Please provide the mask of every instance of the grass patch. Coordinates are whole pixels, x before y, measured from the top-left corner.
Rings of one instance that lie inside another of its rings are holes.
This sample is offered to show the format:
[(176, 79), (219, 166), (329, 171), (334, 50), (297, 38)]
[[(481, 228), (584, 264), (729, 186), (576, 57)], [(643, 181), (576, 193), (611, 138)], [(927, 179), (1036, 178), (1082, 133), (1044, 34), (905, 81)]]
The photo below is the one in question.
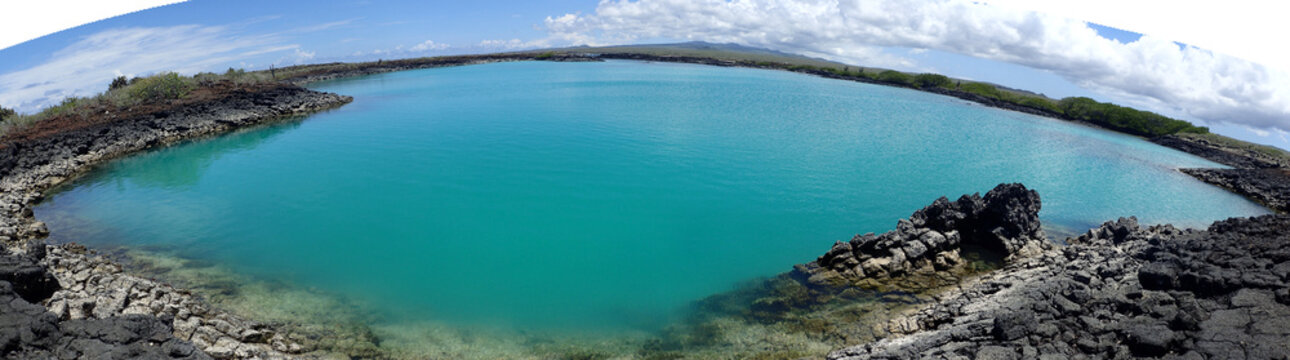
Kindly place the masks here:
[(271, 77), (263, 72), (247, 72), (243, 70), (230, 69), (225, 74), (201, 73), (191, 76), (183, 76), (173, 72), (165, 72), (145, 77), (137, 77), (128, 80), (124, 77), (118, 77), (112, 80), (106, 91), (92, 96), (65, 98), (59, 103), (32, 114), (21, 114), (11, 109), (0, 107), (0, 137), (22, 130), (42, 121), (62, 117), (69, 117), (79, 120), (83, 120), (99, 114), (110, 114), (144, 104), (151, 104), (186, 98), (197, 88), (226, 81), (241, 85), (247, 85), (272, 81)]
[(1290, 152), (1273, 146), (1252, 143), (1216, 134), (1208, 133), (1184, 133), (1177, 136), (1186, 138), (1201, 139), (1227, 147), (1250, 151), (1268, 156), (1276, 159), (1280, 159), (1286, 162), (1290, 162)]

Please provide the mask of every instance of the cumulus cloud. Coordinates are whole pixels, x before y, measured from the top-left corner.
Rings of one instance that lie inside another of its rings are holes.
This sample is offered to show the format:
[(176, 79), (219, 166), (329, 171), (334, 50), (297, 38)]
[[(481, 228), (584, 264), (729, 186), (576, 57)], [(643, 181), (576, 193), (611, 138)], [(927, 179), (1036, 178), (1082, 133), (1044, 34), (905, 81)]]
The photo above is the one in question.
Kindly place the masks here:
[(1054, 15), (1007, 9), (958, 0), (604, 0), (592, 14), (570, 14), (546, 18), (545, 27), (553, 39), (579, 44), (618, 43), (660, 38), (730, 42), (874, 65), (912, 69), (914, 62), (881, 51), (882, 46), (937, 50), (1012, 63), (1053, 72), (1082, 87), (1164, 113), (1182, 114), (1210, 123), (1229, 123), (1264, 129), (1290, 130), (1290, 74), (1247, 61), (1149, 36), (1127, 44), (1101, 37), (1087, 23)]
[(313, 57), (313, 53), (304, 51), (297, 45), (283, 45), (276, 35), (233, 36), (228, 28), (220, 26), (183, 25), (167, 27), (143, 27), (112, 29), (90, 35), (52, 54), (49, 61), (30, 68), (0, 75), (0, 104), (26, 112), (33, 112), (56, 103), (69, 96), (87, 96), (103, 91), (112, 78), (122, 75), (132, 76), (149, 74), (158, 71), (172, 71), (187, 73), (214, 70), (221, 66), (257, 55), (294, 51), (293, 58), (306, 60)]
[(451, 46), (447, 44), (437, 43), (432, 40), (427, 40), (411, 47), (410, 50), (416, 52), (430, 51), (445, 50)]

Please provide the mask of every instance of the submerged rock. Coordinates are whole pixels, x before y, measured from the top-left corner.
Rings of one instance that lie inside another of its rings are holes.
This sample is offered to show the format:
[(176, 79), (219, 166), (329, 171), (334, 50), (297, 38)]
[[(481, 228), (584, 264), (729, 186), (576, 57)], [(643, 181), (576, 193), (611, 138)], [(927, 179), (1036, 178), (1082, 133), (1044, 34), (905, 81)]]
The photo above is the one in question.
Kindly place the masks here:
[[(1041, 206), (1040, 195), (1020, 184), (1001, 184), (982, 197), (978, 194), (965, 195), (953, 202), (943, 197), (915, 213), (908, 219), (900, 219), (895, 230), (877, 236), (872, 233), (856, 236), (848, 242), (838, 242), (825, 254), (812, 263), (796, 266), (795, 274), (815, 286), (853, 286), (915, 290), (934, 287), (958, 281), (959, 275), (967, 264), (963, 257), (966, 251), (978, 256), (997, 257), (1007, 262), (1036, 255), (1055, 246), (1049, 242), (1040, 226), (1038, 215)], [(911, 276), (911, 281), (893, 282), (887, 280)]]

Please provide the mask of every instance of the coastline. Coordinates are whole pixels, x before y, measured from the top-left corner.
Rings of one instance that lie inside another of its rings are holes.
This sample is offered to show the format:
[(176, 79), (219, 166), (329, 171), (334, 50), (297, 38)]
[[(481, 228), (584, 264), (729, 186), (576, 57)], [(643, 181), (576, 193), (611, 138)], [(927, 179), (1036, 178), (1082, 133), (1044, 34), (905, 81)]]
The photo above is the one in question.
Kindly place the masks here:
[[(4, 311), (7, 323), (16, 324), (19, 355), (33, 357), (76, 356), (77, 350), (54, 341), (88, 344), (130, 352), (140, 351), (161, 358), (207, 358), (207, 354), (221, 358), (280, 357), (308, 350), (298, 340), (261, 324), (212, 308), (188, 291), (122, 272), (122, 266), (105, 258), (88, 254), (84, 247), (74, 244), (56, 246), (44, 244), (45, 225), (34, 218), (30, 207), (43, 198), (43, 192), (80, 175), (103, 162), (153, 148), (204, 137), (214, 136), (238, 129), (294, 119), (349, 103), (353, 98), (317, 92), (290, 85), (277, 85), (251, 92), (236, 91), (208, 101), (69, 130), (41, 138), (7, 144), (0, 151), (0, 231), (0, 241), (4, 246), (5, 272), (17, 275), (4, 277), (28, 305), (40, 306), (43, 312)], [(91, 323), (90, 332), (75, 334), (41, 334), (40, 328), (72, 326)], [(148, 347), (159, 342), (187, 344), (178, 348)], [(104, 335), (115, 333), (136, 334), (123, 338)], [(5, 306), (25, 306), (10, 302)]]
[[(84, 320), (110, 320), (134, 314), (145, 314), (159, 323), (145, 327), (154, 334), (158, 326), (167, 327), (174, 337), (218, 358), (273, 357), (300, 356), (311, 349), (305, 343), (273, 328), (215, 310), (187, 291), (124, 273), (119, 265), (100, 257), (87, 256), (84, 248), (74, 245), (46, 246), (41, 239), (49, 232), (32, 216), (30, 207), (41, 199), (43, 192), (85, 173), (96, 164), (152, 148), (284, 120), (344, 105), (353, 99), (282, 84), (260, 92), (237, 95), (128, 119), (78, 128), (39, 139), (14, 143), (0, 149), (0, 210), (6, 214), (0, 220), (0, 242), (26, 275), (21, 279), (4, 278), (12, 282), (37, 285), (35, 289), (13, 289), (31, 304), (46, 308), (57, 322)], [(599, 61), (579, 56), (539, 58), (535, 55), (499, 55), (486, 58), (466, 57), (427, 62), (391, 61), (371, 67), (344, 68), (329, 72), (305, 73), (288, 81), (295, 84), (403, 70), (509, 61)], [(990, 273), (981, 280), (970, 280), (923, 310), (947, 306), (947, 299), (979, 299), (986, 290), (975, 290), (996, 280), (1036, 270), (1035, 260), (1026, 260)], [(1123, 244), (1110, 244), (1102, 237), (1087, 240), (1087, 248), (1028, 250), (1029, 255), (1018, 258), (1055, 260), (1064, 251), (1103, 251)], [(1249, 165), (1231, 159), (1252, 158), (1211, 145), (1200, 144), (1186, 151), (1207, 158), (1236, 167)], [(945, 318), (929, 320), (925, 314), (923, 318), (901, 317), (893, 333), (933, 333), (937, 324), (944, 325)], [(831, 358), (881, 357), (850, 348)], [(684, 62), (721, 66), (736, 66), (717, 59), (686, 58)], [(1116, 228), (1103, 227), (1098, 234), (1132, 231), (1127, 224)], [(1046, 270), (1050, 276), (1076, 276), (1062, 270)], [(202, 358), (199, 353), (179, 353), (179, 357)], [(879, 346), (899, 348), (894, 339)], [(1284, 200), (1285, 192), (1269, 195)], [(24, 293), (40, 299), (32, 302)], [(1043, 282), (1031, 279), (1024, 285)], [(958, 317), (984, 315), (972, 313)], [(976, 101), (989, 106), (1007, 108)], [(44, 295), (52, 287), (59, 288)]]

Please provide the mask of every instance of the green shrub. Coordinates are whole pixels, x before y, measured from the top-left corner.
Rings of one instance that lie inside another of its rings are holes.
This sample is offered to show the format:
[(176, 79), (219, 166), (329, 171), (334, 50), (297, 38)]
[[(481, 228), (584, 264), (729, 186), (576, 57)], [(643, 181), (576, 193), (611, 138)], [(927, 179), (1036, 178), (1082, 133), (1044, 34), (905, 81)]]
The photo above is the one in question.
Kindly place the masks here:
[(1046, 98), (1035, 96), (1017, 96), (1014, 102), (1019, 105), (1031, 108), (1047, 110), (1047, 111), (1055, 113), (1062, 113), (1061, 109), (1055, 101)]
[(924, 73), (913, 76), (913, 83), (920, 88), (927, 89), (927, 88), (944, 87), (948, 87), (952, 82), (948, 77), (938, 74)]
[(180, 99), (193, 89), (194, 85), (184, 78), (175, 73), (165, 73), (141, 79), (130, 86), (129, 93), (132, 98), (141, 101), (173, 99)]
[(1002, 96), (1001, 92), (994, 86), (989, 84), (977, 82), (970, 82), (965, 84), (960, 84), (959, 89), (961, 91), (993, 99), (1000, 99)]
[(877, 76), (877, 80), (889, 83), (905, 85), (912, 85), (912, 77), (904, 73), (892, 70), (881, 71)]
[(552, 58), (555, 54), (552, 52), (547, 52), (534, 56), (535, 59), (543, 60)]
[(66, 114), (74, 111), (77, 107), (83, 103), (88, 103), (88, 99), (72, 96), (62, 100), (59, 104), (42, 111), (40, 115), (56, 116)]

